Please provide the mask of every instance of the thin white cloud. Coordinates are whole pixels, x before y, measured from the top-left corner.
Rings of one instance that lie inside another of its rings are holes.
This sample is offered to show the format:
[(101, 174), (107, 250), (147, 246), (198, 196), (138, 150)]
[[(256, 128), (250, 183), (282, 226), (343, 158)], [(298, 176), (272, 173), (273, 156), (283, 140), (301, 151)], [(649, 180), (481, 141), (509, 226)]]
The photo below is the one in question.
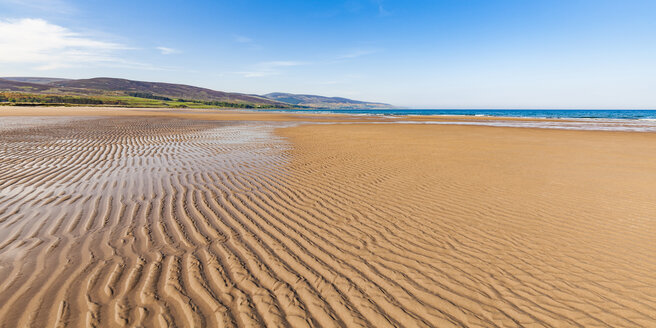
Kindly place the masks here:
[(269, 61), (267, 62), (262, 62), (254, 65), (252, 70), (247, 71), (237, 72), (235, 73), (245, 77), (249, 78), (258, 77), (263, 77), (282, 74), (283, 72), (282, 68), (298, 66), (307, 65), (309, 64), (305, 62), (295, 61)]
[(274, 71), (244, 71), (242, 72), (235, 72), (238, 74), (244, 77), (248, 78), (263, 77), (280, 74), (280, 72)]
[(270, 61), (268, 62), (264, 62), (259, 64), (260, 66), (273, 68), (278, 67), (285, 67), (298, 66), (305, 65), (308, 63), (297, 61)]
[(383, 4), (383, 0), (373, 0), (374, 4), (377, 5), (379, 14), (381, 16), (388, 16), (392, 14), (384, 8)]
[(14, 63), (33, 64), (35, 69), (46, 70), (98, 63), (118, 63), (125, 62), (117, 56), (117, 52), (128, 48), (120, 44), (97, 40), (91, 37), (74, 32), (64, 27), (50, 23), (41, 19), (31, 19), (27, 18), (14, 20), (0, 20), (0, 63)]
[(235, 35), (234, 38), (235, 41), (239, 43), (250, 43), (254, 41), (250, 38), (245, 36), (239, 35)]
[(160, 47), (155, 48), (161, 52), (161, 54), (166, 55), (180, 53), (180, 51), (176, 49), (167, 47), (160, 46)]
[(68, 2), (63, 0), (0, 0), (0, 4), (9, 5), (7, 6), (23, 7), (35, 10), (43, 11), (49, 13), (69, 14), (75, 12), (76, 8)]
[(337, 56), (337, 59), (349, 59), (356, 58), (372, 54), (378, 52), (377, 50), (369, 49), (357, 49), (350, 52)]

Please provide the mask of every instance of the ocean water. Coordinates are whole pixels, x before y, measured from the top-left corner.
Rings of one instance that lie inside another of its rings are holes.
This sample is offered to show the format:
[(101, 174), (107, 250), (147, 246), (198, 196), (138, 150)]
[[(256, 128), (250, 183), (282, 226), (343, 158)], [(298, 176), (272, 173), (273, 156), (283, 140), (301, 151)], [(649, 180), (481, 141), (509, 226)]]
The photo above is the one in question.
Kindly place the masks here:
[(295, 112), (334, 113), (372, 115), (400, 116), (411, 115), (466, 116), (482, 116), (505, 117), (538, 118), (603, 119), (640, 120), (648, 120), (652, 119), (656, 120), (656, 110), (514, 110), (488, 110), (484, 109), (468, 110), (432, 109), (396, 109), (374, 110), (357, 110), (359, 109), (347, 110), (314, 109), (310, 110), (276, 110), (274, 111)]
[[(323, 110), (314, 109), (310, 110), (274, 110), (286, 112), (323, 113), (335, 113), (357, 115), (371, 115), (388, 117), (393, 120), (379, 123), (429, 124), (450, 125), (466, 125), (552, 129), (620, 131), (643, 132), (656, 132), (656, 110), (459, 110), (407, 109), (381, 110)], [(435, 116), (435, 121), (412, 121), (412, 115)], [(515, 118), (542, 118), (551, 120), (539, 121), (529, 121), (503, 120), (502, 117)], [(462, 116), (463, 119), (456, 121), (448, 121), (440, 120), (438, 116)], [(474, 117), (501, 117), (501, 119), (489, 120), (474, 119)], [(466, 119), (472, 117), (471, 121)]]

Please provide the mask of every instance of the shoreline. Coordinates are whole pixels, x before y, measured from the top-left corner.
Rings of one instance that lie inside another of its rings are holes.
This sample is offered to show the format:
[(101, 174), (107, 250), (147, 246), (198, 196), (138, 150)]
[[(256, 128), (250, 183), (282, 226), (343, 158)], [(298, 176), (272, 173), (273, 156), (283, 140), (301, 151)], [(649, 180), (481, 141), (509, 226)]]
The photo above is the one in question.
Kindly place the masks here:
[(656, 132), (656, 120), (646, 119), (629, 120), (625, 119), (539, 118), (488, 116), (420, 115), (395, 116), (375, 115), (364, 115), (348, 113), (315, 113), (261, 110), (195, 109), (141, 108), (128, 108), (118, 109), (110, 107), (64, 107), (30, 108), (21, 107), (8, 110), (0, 108), (0, 116), (65, 116), (69, 115), (84, 116), (129, 116), (150, 115), (154, 114), (172, 117), (186, 117), (196, 119), (223, 120), (237, 120), (243, 118), (254, 121), (283, 121), (332, 123), (349, 123), (366, 122), (370, 123), (456, 125), (528, 128), (620, 132), (633, 132), (652, 133)]

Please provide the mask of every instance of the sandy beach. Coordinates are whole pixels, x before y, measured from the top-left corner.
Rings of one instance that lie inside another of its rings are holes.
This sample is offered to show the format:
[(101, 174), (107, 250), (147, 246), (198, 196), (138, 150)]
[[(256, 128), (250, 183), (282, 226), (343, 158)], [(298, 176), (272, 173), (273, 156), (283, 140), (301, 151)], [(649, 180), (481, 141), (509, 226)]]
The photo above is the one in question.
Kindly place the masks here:
[[(656, 323), (656, 133), (518, 128), (494, 126), (424, 124), (395, 124), (390, 118), (317, 114), (192, 110), (186, 111), (102, 108), (0, 108), (0, 327), (525, 327), (650, 327)], [(432, 119), (458, 123), (462, 118), (448, 118)], [(424, 123), (428, 118), (418, 117), (407, 120)], [(479, 121), (500, 119), (470, 118)]]

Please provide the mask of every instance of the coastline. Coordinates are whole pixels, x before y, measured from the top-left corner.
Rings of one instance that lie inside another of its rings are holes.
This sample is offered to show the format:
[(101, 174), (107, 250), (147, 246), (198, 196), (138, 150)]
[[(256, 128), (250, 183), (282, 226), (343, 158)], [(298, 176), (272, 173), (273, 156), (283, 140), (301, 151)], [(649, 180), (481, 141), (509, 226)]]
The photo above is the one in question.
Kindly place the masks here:
[(0, 116), (65, 116), (69, 115), (82, 116), (134, 116), (159, 114), (159, 116), (217, 120), (237, 120), (244, 119), (254, 121), (283, 121), (329, 123), (351, 123), (355, 122), (405, 124), (465, 125), (476, 126), (535, 128), (621, 132), (656, 132), (656, 119), (568, 118), (552, 118), (493, 116), (443, 115), (366, 115), (360, 114), (331, 112), (327, 113), (298, 111), (211, 109), (180, 109), (158, 108), (123, 108), (119, 109), (111, 107), (6, 107), (0, 109)]
[[(647, 326), (656, 320), (656, 260), (653, 188), (656, 183), (656, 133), (543, 129), (462, 125), (461, 118), (439, 118), (451, 124), (423, 124), (435, 117), (415, 117), (410, 124), (399, 124), (392, 118), (323, 114), (143, 109), (22, 109), (0, 114), (25, 119), (26, 126), (0, 130), (0, 283), (0, 326), (142, 326), (163, 325), (194, 326), (553, 326), (558, 325)], [(474, 122), (515, 121), (511, 119), (488, 120), (487, 116)], [(59, 116), (55, 123), (42, 119), (43, 115)], [(516, 120), (520, 122), (550, 122), (546, 120)]]

